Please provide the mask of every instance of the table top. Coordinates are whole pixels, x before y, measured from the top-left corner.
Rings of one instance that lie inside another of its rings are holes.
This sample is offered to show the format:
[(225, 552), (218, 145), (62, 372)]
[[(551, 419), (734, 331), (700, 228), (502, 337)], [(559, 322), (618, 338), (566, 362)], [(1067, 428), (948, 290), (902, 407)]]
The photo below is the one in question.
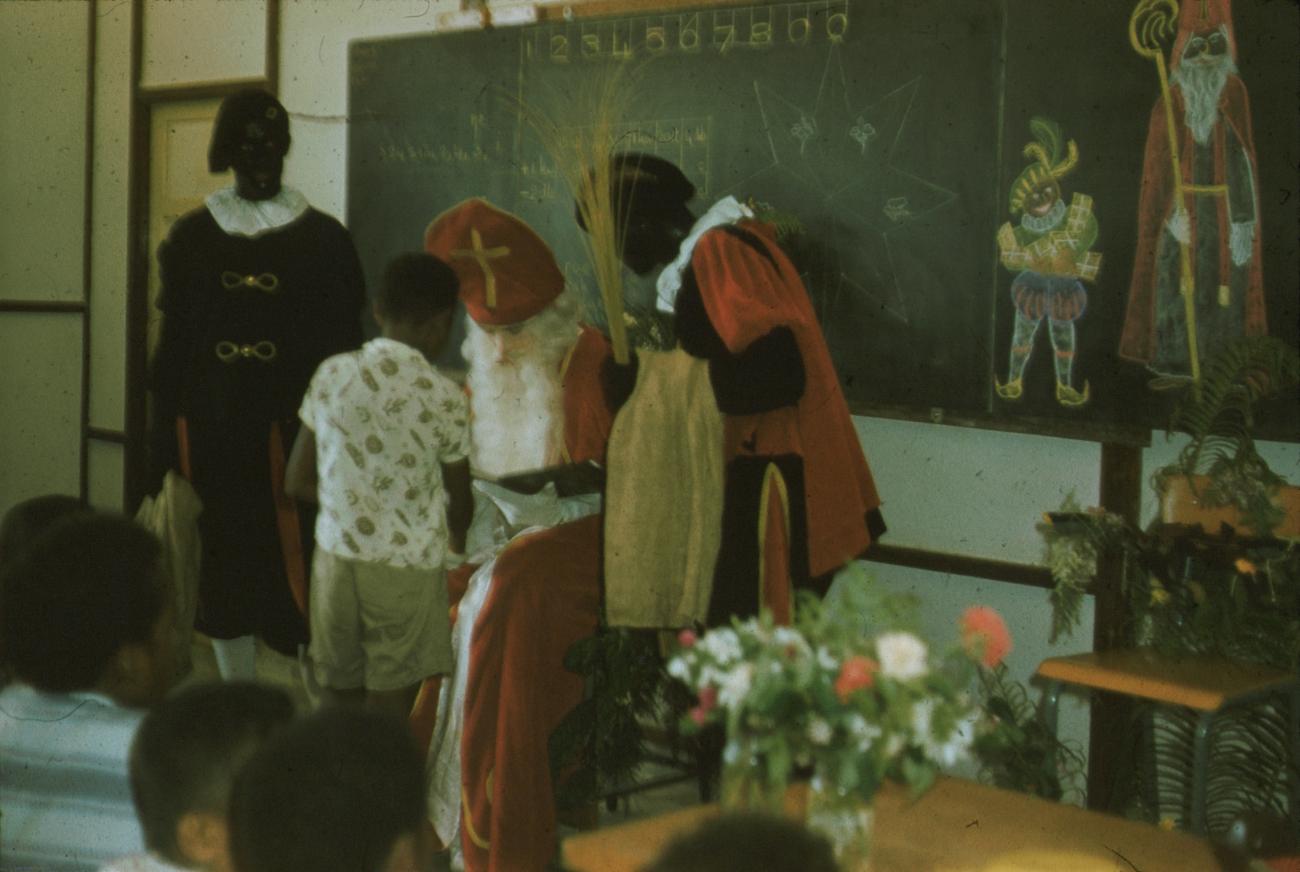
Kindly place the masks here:
[(1233, 701), (1271, 691), (1284, 690), (1296, 684), (1297, 678), (1294, 673), (1255, 664), (1234, 662), (1218, 656), (1198, 654), (1171, 655), (1140, 647), (1117, 649), (1051, 658), (1043, 661), (1038, 668), (1039, 675), (1069, 683), (1209, 712), (1218, 710)]
[[(877, 796), (870, 872), (1025, 872), (1050, 869), (1054, 872), (1111, 872), (1118, 870), (1209, 872), (1220, 868), (1208, 843), (1201, 838), (963, 780), (943, 779), (914, 803), (902, 788), (888, 787)], [(655, 817), (568, 837), (562, 844), (563, 867), (574, 872), (635, 872), (652, 859), (666, 843), (720, 812), (716, 805), (702, 805)]]

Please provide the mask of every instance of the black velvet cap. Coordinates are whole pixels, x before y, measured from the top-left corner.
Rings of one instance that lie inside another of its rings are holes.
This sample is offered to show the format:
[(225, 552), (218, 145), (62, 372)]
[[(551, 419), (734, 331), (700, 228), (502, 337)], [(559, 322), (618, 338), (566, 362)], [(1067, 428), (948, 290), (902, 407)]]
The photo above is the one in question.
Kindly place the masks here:
[(251, 123), (257, 123), (263, 126), (266, 138), (284, 143), (282, 153), (287, 152), (290, 142), (288, 115), (283, 106), (274, 96), (262, 89), (245, 89), (227, 97), (220, 106), (214, 126), (208, 154), (209, 170), (214, 173), (223, 172), (231, 167), (235, 149), (240, 141), (244, 139), (246, 126)]

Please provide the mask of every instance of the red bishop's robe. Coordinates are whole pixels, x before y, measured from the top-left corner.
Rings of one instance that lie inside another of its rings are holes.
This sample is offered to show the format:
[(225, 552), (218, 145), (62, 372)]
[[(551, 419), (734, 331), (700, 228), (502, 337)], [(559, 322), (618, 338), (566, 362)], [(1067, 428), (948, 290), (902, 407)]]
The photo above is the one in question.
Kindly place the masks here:
[[(550, 734), (568, 712), (583, 699), (584, 678), (564, 668), (563, 658), (572, 644), (593, 634), (597, 629), (600, 601), (600, 539), (603, 518), (598, 514), (514, 539), (497, 557), (491, 591), (474, 627), (465, 702), (461, 771), (463, 788), (461, 837), (467, 871), (524, 872), (544, 869), (553, 857), (557, 840), (554, 795), (547, 748)], [(564, 364), (565, 462), (603, 461), (612, 419), (600, 386), (601, 363), (610, 352), (608, 341), (597, 331), (585, 326)], [(459, 569), (450, 585), (453, 611), (465, 591), (472, 568)]]
[[(778, 326), (791, 329), (805, 368), (805, 389), (797, 404), (754, 415), (728, 415), (724, 421), (726, 461), (746, 456), (798, 455), (803, 463), (809, 573), (815, 577), (829, 572), (861, 554), (872, 541), (865, 517), (881, 503), (807, 293), (797, 271), (774, 240), (769, 224), (745, 220), (736, 225), (759, 241), (768, 256), (721, 228), (708, 232), (696, 243), (691, 264), (707, 315), (729, 352), (736, 355)], [(780, 541), (782, 532), (778, 524), (769, 530), (767, 542)], [(773, 566), (769, 556), (763, 563)]]
[[(1157, 357), (1156, 319), (1158, 272), (1158, 254), (1166, 223), (1175, 208), (1174, 183), (1164, 100), (1159, 98), (1151, 114), (1145, 152), (1139, 204), (1137, 248), (1119, 354), (1126, 359), (1149, 364)], [(1209, 146), (1213, 152), (1213, 179), (1203, 181), (1215, 185), (1227, 185), (1225, 124), (1230, 126), (1249, 159), (1254, 193), (1258, 194), (1258, 172), (1247, 93), (1244, 83), (1235, 75), (1229, 75), (1219, 96), (1219, 118), (1211, 134)], [(1251, 257), (1245, 269), (1243, 328), (1244, 335), (1265, 335), (1267, 331), (1261, 264), (1261, 231), (1256, 223)], [(1183, 184), (1193, 184), (1194, 180), (1194, 162), (1198, 147), (1185, 120), (1185, 107), (1180, 89), (1170, 90)], [(1217, 196), (1218, 228), (1218, 284), (1230, 286), (1229, 218), (1228, 195)], [(1193, 195), (1186, 196), (1194, 273), (1196, 268), (1197, 221)]]

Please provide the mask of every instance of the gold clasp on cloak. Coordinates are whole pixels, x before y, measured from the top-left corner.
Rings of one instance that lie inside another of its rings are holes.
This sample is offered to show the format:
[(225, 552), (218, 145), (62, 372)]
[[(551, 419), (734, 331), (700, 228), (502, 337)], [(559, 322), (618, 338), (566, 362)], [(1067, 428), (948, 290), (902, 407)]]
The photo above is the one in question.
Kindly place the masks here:
[(222, 271), (221, 281), (224, 288), (231, 290), (242, 287), (259, 290), (269, 294), (277, 293), (279, 287), (279, 281), (276, 275), (268, 272), (255, 275), (250, 274), (244, 275), (231, 271)]
[(216, 356), (224, 363), (230, 364), (242, 359), (256, 359), (268, 364), (276, 358), (278, 351), (274, 343), (268, 340), (264, 340), (253, 344), (239, 344), (229, 341), (221, 341), (216, 344), (215, 349)]

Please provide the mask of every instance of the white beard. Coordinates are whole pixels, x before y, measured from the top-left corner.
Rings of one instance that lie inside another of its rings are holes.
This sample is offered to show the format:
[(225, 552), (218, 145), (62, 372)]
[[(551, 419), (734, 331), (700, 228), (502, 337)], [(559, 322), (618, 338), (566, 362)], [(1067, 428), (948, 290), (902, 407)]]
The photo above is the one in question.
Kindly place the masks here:
[(1185, 120), (1196, 142), (1201, 145), (1206, 145), (1218, 119), (1218, 104), (1220, 95), (1229, 75), (1236, 72), (1235, 64), (1230, 54), (1223, 54), (1215, 64), (1209, 65), (1191, 61), (1182, 62), (1173, 70), (1172, 77), (1181, 88), (1185, 107)]
[(460, 349), (469, 366), (467, 381), (471, 394), (471, 466), (493, 477), (555, 465), (561, 461), (564, 435), (563, 393), (560, 369), (563, 359), (576, 340), (578, 330), (577, 303), (566, 291), (542, 312), (522, 324), (519, 333), (488, 333), (471, 319), (467, 319), (467, 335)]

